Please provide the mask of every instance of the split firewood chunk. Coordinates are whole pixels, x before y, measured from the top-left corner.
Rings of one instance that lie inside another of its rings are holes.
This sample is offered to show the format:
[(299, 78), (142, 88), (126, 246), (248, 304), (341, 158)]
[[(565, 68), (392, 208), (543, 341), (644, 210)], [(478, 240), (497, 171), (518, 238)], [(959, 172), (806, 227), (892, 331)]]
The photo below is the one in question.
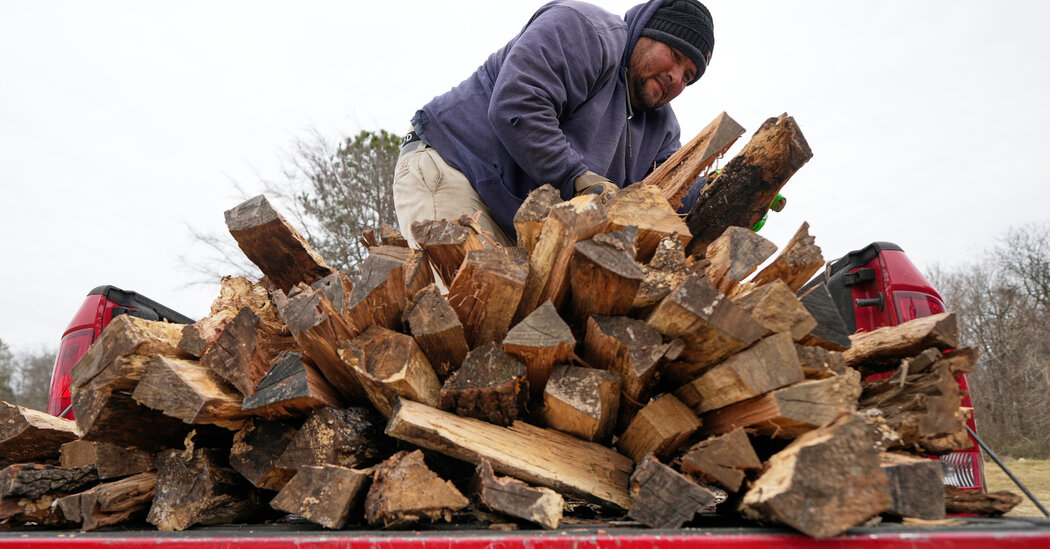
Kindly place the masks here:
[(77, 432), (83, 440), (109, 442), (123, 446), (132, 446), (155, 452), (162, 449), (180, 446), (192, 428), (189, 424), (137, 403), (127, 390), (85, 390), (72, 390), (74, 414), (76, 418)]
[(411, 295), (405, 280), (406, 264), (390, 258), (372, 254), (367, 257), (360, 266), (360, 274), (357, 284), (350, 293), (343, 315), (355, 333), (360, 333), (373, 324), (393, 330), (400, 330), (402, 326), (402, 317)]
[(739, 284), (776, 251), (776, 245), (755, 232), (743, 227), (731, 226), (720, 236), (708, 245), (705, 256), (711, 263), (705, 271), (715, 287), (727, 295), (731, 295)]
[(335, 272), (310, 245), (298, 230), (289, 224), (282, 215), (273, 208), (264, 195), (259, 195), (240, 204), (225, 212), (226, 225), (243, 252), (255, 264), (277, 289), (286, 291), (301, 282), (310, 284)]
[(643, 317), (655, 306), (682, 283), (690, 271), (687, 264), (683, 245), (674, 234), (661, 240), (656, 249), (652, 258), (648, 263), (643, 265), (643, 279), (635, 296), (631, 311), (632, 316)]
[(566, 365), (555, 367), (544, 391), (544, 406), (542, 414), (547, 426), (588, 441), (607, 442), (611, 436), (616, 425), (620, 398), (620, 377), (614, 372)]
[(434, 282), (433, 272), (423, 252), (418, 249), (395, 245), (381, 245), (369, 249), (370, 254), (399, 262), (404, 265), (405, 283), (411, 296)]
[(688, 246), (691, 239), (689, 228), (656, 186), (643, 183), (636, 183), (621, 190), (615, 194), (608, 206), (608, 231), (618, 231), (630, 226), (637, 227), (636, 258), (642, 262), (647, 262), (652, 258), (659, 243), (663, 238), (671, 236), (678, 239), (683, 246)]
[(476, 470), (471, 486), (472, 496), (477, 504), (483, 508), (537, 524), (546, 529), (556, 529), (563, 515), (564, 500), (561, 495), (547, 488), (530, 486), (524, 482), (510, 477), (496, 477), (488, 460), (482, 459)]
[(511, 329), (503, 340), (503, 347), (506, 352), (523, 363), (526, 369), (529, 387), (534, 400), (541, 396), (554, 365), (569, 363), (572, 359), (576, 341), (570, 327), (559, 315), (552, 302), (546, 301)]
[(908, 517), (926, 520), (940, 520), (945, 518), (945, 497), (943, 469), (938, 461), (922, 457), (896, 453), (881, 453), (880, 458), (881, 469), (888, 475), (892, 506), (886, 513), (899, 517)]
[(745, 293), (733, 297), (733, 302), (745, 310), (757, 321), (773, 333), (789, 333), (794, 341), (799, 341), (817, 327), (817, 321), (788, 286), (780, 279), (773, 282), (756, 287)]
[(314, 411), (295, 434), (275, 463), (278, 468), (293, 470), (306, 465), (317, 466), (329, 464), (352, 468), (364, 467), (373, 464), (389, 455), (390, 440), (382, 435), (382, 419), (374, 411), (361, 407), (352, 407), (344, 409), (324, 408)]
[(688, 441), (689, 437), (700, 427), (701, 422), (690, 409), (672, 394), (668, 393), (652, 401), (640, 410), (616, 443), (617, 448), (636, 462), (641, 462), (647, 454), (653, 454), (660, 458), (666, 458)]
[(378, 229), (368, 229), (363, 232), (359, 240), (362, 245), (368, 248), (372, 248), (381, 245), (403, 247), (410, 247), (406, 238), (390, 224), (382, 222)]
[(37, 498), (0, 498), (0, 520), (7, 526), (15, 524), (31, 524), (39, 526), (60, 527), (68, 526), (72, 521), (65, 519), (62, 513), (58, 511), (56, 502), (64, 497), (61, 493), (43, 495)]
[(944, 486), (946, 506), (947, 512), (953, 514), (966, 514), (984, 516), (1000, 516), (1006, 514), (1023, 501), (1022, 497), (1009, 491), (989, 492), (983, 492), (975, 490), (964, 490), (950, 486)]
[(703, 425), (702, 432), (706, 435), (715, 435), (729, 432), (740, 427), (746, 427), (751, 433), (782, 439), (793, 439), (808, 431), (827, 425), (844, 414), (856, 411), (861, 390), (859, 373), (851, 371), (842, 375), (818, 380), (805, 380), (758, 397), (707, 413), (702, 416)]
[(454, 221), (440, 220), (419, 221), (412, 224), (411, 233), (418, 246), (426, 252), (426, 256), (446, 287), (451, 284), (469, 251), (485, 249), (485, 245), (477, 233), (470, 228)]
[(156, 472), (143, 472), (117, 481), (101, 484), (83, 492), (59, 498), (54, 504), (67, 521), (80, 524), (82, 531), (87, 532), (143, 518), (149, 509), (155, 494)]
[(339, 349), (340, 358), (355, 372), (372, 404), (385, 416), (389, 416), (392, 408), (399, 396), (434, 406), (439, 405), (441, 384), (426, 356), (412, 337), (373, 325), (353, 341)]
[(75, 440), (77, 437), (75, 421), (58, 418), (46, 413), (4, 402), (0, 404), (0, 463), (41, 462), (53, 462), (57, 460), (62, 444)]
[(798, 342), (804, 345), (817, 346), (833, 351), (842, 352), (851, 347), (850, 333), (827, 287), (825, 282), (820, 282), (799, 294), (799, 299), (817, 322), (817, 326)]
[(640, 403), (648, 400), (652, 388), (656, 381), (657, 368), (669, 345), (664, 344), (659, 332), (641, 320), (620, 316), (591, 316), (587, 322), (586, 335), (584, 339), (584, 358), (590, 365), (617, 373), (620, 377), (622, 394), (630, 401)]
[(243, 307), (224, 329), (200, 359), (200, 364), (216, 373), (231, 384), (244, 396), (252, 395), (255, 387), (265, 376), (270, 364), (282, 351), (294, 350), (296, 343), (286, 325), (280, 321), (265, 321), (249, 307)]
[(743, 428), (737, 428), (724, 435), (710, 438), (689, 448), (681, 458), (681, 468), (683, 472), (694, 475), (706, 482), (716, 483), (730, 492), (735, 493), (740, 490), (747, 471), (758, 471), (763, 466)]
[(157, 455), (157, 490), (146, 520), (162, 531), (182, 531), (194, 525), (225, 524), (247, 520), (257, 513), (260, 507), (259, 494), (240, 474), (228, 466), (222, 450), (202, 448), (191, 452), (180, 450), (167, 450)]
[(730, 226), (751, 227), (764, 216), (776, 195), (793, 174), (812, 157), (812, 151), (794, 120), (786, 114), (766, 120), (755, 133), (748, 144), (726, 166), (718, 177), (711, 181), (703, 188), (695, 205), (685, 220), (693, 238), (687, 250), (690, 255), (701, 253)]
[(426, 466), (421, 450), (410, 452), (399, 452), (376, 467), (373, 482), (365, 500), (365, 518), (370, 525), (391, 528), (401, 527), (424, 520), (436, 521), (441, 519), (451, 521), (452, 513), (464, 509), (470, 502), (450, 481), (444, 480)]
[(807, 379), (822, 379), (846, 373), (847, 369), (852, 370), (846, 366), (844, 357), (837, 351), (831, 351), (821, 347), (796, 344), (796, 352)]
[(704, 275), (692, 274), (678, 288), (660, 303), (647, 319), (647, 323), (668, 338), (682, 338), (686, 346), (679, 361), (668, 365), (667, 370), (671, 379), (679, 383), (684, 383), (693, 379), (705, 369), (718, 363), (755, 342), (765, 333), (765, 328), (711, 285), (709, 279)]
[(457, 314), (464, 327), (467, 342), (473, 348), (492, 342), (498, 343), (506, 336), (525, 289), (528, 274), (527, 255), (523, 249), (514, 247), (468, 251), (459, 270), (449, 287), (448, 302)]
[(250, 420), (235, 434), (230, 452), (230, 465), (252, 484), (258, 488), (276, 491), (281, 490), (295, 472), (291, 469), (278, 467), (277, 463), (297, 433), (297, 429), (289, 424), (257, 417)]
[(472, 417), (500, 425), (509, 425), (523, 414), (529, 395), (525, 366), (508, 354), (497, 343), (489, 343), (475, 349), (468, 354), (461, 367), (448, 378), (440, 390), (440, 407), (464, 417)]
[(628, 513), (629, 517), (652, 528), (663, 529), (679, 528), (694, 517), (696, 513), (713, 510), (716, 505), (726, 499), (724, 495), (698, 484), (664, 464), (649, 454), (636, 468), (630, 479), (632, 505)]
[(121, 446), (106, 442), (79, 440), (75, 440), (61, 445), (61, 466), (67, 468), (94, 465), (98, 473), (99, 479), (106, 480), (129, 476), (135, 474), (155, 470), (155, 458), (153, 454), (137, 448)]
[(634, 244), (636, 229), (632, 226), (620, 231), (600, 234), (575, 244), (575, 251), (570, 264), (571, 309), (575, 318), (581, 321), (594, 314), (607, 315), (623, 315), (629, 313), (644, 276), (644, 269), (635, 259)]
[[(780, 280), (786, 283), (791, 291), (797, 291), (807, 282), (823, 267), (825, 262), (820, 249), (814, 242), (814, 237), (810, 236), (808, 231), (809, 225), (805, 221), (793, 237), (771, 264), (758, 273), (746, 288), (754, 287)], [(744, 291), (746, 287), (738, 287), (737, 293)]]
[(828, 426), (804, 434), (770, 459), (765, 470), (744, 496), (740, 509), (747, 518), (784, 524), (814, 538), (824, 538), (837, 535), (889, 509), (892, 503), (889, 491), (889, 480), (879, 465), (879, 458), (863, 419), (854, 415), (847, 415)]
[(897, 367), (902, 359), (916, 355), (928, 348), (933, 347), (943, 350), (958, 347), (958, 330), (955, 312), (947, 312), (930, 316), (917, 318), (895, 326), (887, 326), (868, 332), (858, 333), (850, 336), (852, 346), (843, 353), (847, 365), (859, 369), (866, 374), (889, 370)]
[(248, 414), (242, 411), (243, 396), (213, 370), (194, 361), (160, 356), (155, 356), (149, 362), (142, 377), (131, 396), (138, 403), (190, 424), (213, 424), (233, 430), (240, 428)]
[(35, 499), (45, 494), (72, 493), (91, 487), (99, 482), (97, 470), (92, 464), (72, 468), (58, 467), (50, 465), (23, 463), (10, 465), (0, 471), (0, 498), (18, 498)]
[(494, 470), (535, 485), (545, 486), (567, 495), (599, 503), (617, 509), (629, 509), (628, 478), (634, 465), (629, 458), (599, 444), (584, 441), (558, 431), (541, 428), (519, 421), (506, 428), (472, 418), (465, 418), (417, 403), (402, 399), (391, 417), (386, 429), (386, 435), (462, 460), (477, 464), (484, 458), (490, 461)]
[(262, 318), (268, 321), (277, 321), (276, 309), (270, 299), (269, 292), (263, 284), (253, 282), (244, 277), (224, 276), (221, 281), (219, 296), (212, 302), (209, 315), (193, 324), (182, 327), (182, 337), (178, 345), (180, 349), (198, 358), (209, 348), (242, 308), (249, 307)]
[(360, 506), (370, 482), (371, 471), (362, 471), (334, 465), (302, 466), (269, 504), (275, 509), (297, 515), (329, 529), (341, 529), (350, 521), (352, 512)]
[(456, 313), (435, 284), (431, 284), (415, 295), (405, 313), (405, 324), (419, 346), (427, 357), (439, 378), (443, 380), (459, 368), (469, 351), (463, 325)]
[[(131, 390), (141, 377), (149, 356), (156, 355), (185, 358), (189, 356), (178, 348), (182, 335), (182, 325), (142, 319), (127, 315), (120, 315), (112, 320), (99, 336), (72, 368), (70, 385), (71, 389), (98, 390)], [(81, 413), (76, 410), (76, 417)]]
[(747, 349), (711, 368), (675, 392), (676, 396), (696, 413), (701, 414), (755, 397), (802, 380), (804, 376), (790, 334), (780, 333), (763, 339)]
[(525, 200), (516, 212), (513, 222), (517, 235), (517, 245), (531, 255), (534, 248), (539, 239), (543, 224), (551, 208), (562, 201), (560, 194), (553, 186), (546, 184), (529, 193)]
[(255, 389), (255, 393), (243, 400), (242, 409), (255, 415), (271, 419), (305, 417), (313, 410), (324, 406), (343, 407), (344, 400), (315, 367), (304, 361), (301, 353), (286, 352), (279, 355), (272, 362), (266, 375)]

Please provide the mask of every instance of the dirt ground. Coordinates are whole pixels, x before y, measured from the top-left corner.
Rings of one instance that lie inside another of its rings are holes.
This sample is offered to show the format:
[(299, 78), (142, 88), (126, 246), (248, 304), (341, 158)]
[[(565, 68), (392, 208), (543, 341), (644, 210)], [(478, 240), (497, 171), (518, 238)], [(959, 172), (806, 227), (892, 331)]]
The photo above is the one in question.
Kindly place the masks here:
[[(1050, 460), (1027, 460), (1011, 460), (1005, 461), (1006, 465), (1036, 497), (1044, 507), (1050, 509)], [(1024, 497), (1024, 501), (1005, 516), (1041, 517), (1045, 516), (1037, 508), (995, 463), (987, 460), (984, 465), (988, 491), (1009, 491)]]

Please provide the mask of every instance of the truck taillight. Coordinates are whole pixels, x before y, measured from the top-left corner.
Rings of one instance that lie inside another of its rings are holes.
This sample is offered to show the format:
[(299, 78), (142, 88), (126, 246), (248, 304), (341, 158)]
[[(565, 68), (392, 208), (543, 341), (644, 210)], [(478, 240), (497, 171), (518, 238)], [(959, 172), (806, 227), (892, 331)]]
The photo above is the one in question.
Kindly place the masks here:
[(944, 484), (950, 486), (963, 489), (979, 489), (983, 487), (983, 465), (980, 461), (980, 455), (977, 449), (954, 452), (938, 457), (944, 473)]
[(945, 307), (942, 301), (935, 296), (926, 293), (907, 291), (894, 291), (893, 296), (898, 319), (898, 323), (902, 323), (919, 318), (933, 315), (945, 312)]
[(47, 413), (73, 420), (72, 410), (67, 410), (71, 403), (70, 385), (72, 368), (85, 352), (94, 340), (94, 328), (85, 328), (68, 333), (62, 340), (52, 374)]

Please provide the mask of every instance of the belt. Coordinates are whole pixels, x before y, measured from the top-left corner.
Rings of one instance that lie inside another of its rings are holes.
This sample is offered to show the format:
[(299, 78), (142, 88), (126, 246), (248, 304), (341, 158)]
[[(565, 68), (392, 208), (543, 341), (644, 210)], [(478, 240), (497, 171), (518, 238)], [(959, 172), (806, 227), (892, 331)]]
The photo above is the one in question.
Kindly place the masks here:
[(427, 148), (429, 146), (414, 130), (409, 132), (403, 139), (401, 145), (400, 154), (404, 154)]

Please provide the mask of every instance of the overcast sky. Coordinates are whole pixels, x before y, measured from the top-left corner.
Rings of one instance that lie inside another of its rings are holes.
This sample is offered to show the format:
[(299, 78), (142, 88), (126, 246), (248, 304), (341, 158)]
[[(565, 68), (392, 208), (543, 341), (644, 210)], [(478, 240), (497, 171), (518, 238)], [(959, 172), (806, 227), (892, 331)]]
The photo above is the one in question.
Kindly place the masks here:
[[(464, 78), (519, 30), (540, 2), (349, 2), (67, 2), (0, 0), (0, 338), (17, 350), (55, 344), (88, 290), (107, 283), (139, 292), (194, 318), (205, 315), (219, 285), (185, 286), (196, 277), (179, 258), (204, 256), (186, 226), (224, 233), (223, 212), (243, 199), (232, 182), (254, 190), (260, 177), (275, 178), (295, 139), (315, 130), (335, 139), (364, 129), (402, 132), (415, 109)], [(787, 184), (788, 209), (771, 217), (762, 234), (781, 247), (804, 220), (829, 260), (878, 240), (899, 243), (921, 267), (958, 265), (1014, 226), (1048, 219), (1044, 172), (1050, 123), (1049, 2), (984, 2), (709, 0), (717, 34), (713, 60), (704, 78), (674, 101), (686, 141), (724, 110), (752, 133), (764, 119), (786, 112), (795, 117), (815, 155)], [(622, 15), (634, 2), (612, 1), (598, 3)]]

